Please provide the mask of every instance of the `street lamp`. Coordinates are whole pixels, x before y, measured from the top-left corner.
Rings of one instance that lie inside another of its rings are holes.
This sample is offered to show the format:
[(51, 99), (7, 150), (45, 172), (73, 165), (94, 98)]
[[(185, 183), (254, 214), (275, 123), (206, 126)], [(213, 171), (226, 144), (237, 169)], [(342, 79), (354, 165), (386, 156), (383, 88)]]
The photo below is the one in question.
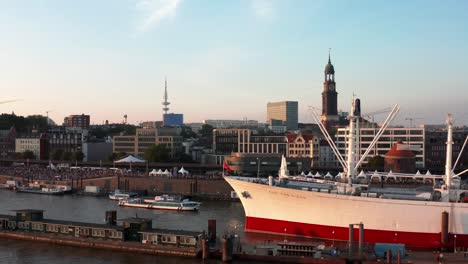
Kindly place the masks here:
[(259, 157), (255, 158), (257, 159), (257, 179), (259, 179), (260, 164), (260, 158)]

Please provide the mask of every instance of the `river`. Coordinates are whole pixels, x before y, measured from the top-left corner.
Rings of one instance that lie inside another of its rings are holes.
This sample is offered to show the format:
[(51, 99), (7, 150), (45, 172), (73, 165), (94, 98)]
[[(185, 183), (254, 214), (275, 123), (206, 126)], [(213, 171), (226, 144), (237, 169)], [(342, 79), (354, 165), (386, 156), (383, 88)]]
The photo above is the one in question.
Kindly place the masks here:
[[(207, 230), (207, 223), (209, 219), (216, 219), (218, 236), (227, 232), (238, 234), (243, 240), (244, 236), (244, 224), (245, 214), (240, 202), (214, 201), (203, 201), (199, 212), (179, 212), (119, 207), (115, 201), (111, 201), (106, 197), (96, 197), (72, 195), (58, 196), (52, 196), (22, 193), (17, 193), (7, 190), (0, 190), (0, 214), (15, 214), (12, 210), (21, 209), (45, 209), (44, 218), (95, 223), (104, 223), (105, 210), (116, 210), (118, 219), (136, 216), (153, 219), (153, 228), (193, 230), (198, 231)], [(112, 251), (72, 247), (16, 240), (0, 239), (0, 263), (43, 264), (84, 263), (88, 264), (167, 263), (202, 263), (201, 259), (192, 259), (117, 252)], [(204, 263), (221, 263), (216, 260), (211, 260)]]

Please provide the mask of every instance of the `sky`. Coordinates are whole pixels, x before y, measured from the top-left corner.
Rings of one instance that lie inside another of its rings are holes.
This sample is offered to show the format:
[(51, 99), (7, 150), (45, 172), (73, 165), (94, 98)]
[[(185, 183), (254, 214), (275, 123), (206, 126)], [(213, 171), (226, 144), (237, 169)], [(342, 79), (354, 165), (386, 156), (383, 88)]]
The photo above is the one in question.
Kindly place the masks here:
[[(456, 125), (468, 125), (468, 15), (468, 1), (404, 1), (362, 0), (358, 1), (256, 0), (217, 1), (207, 0), (91, 0), (69, 1), (57, 0), (0, 0), (0, 86), (2, 90), (0, 101), (17, 100), (0, 105), (0, 112), (22, 115), (47, 114), (59, 124), (69, 114), (90, 114), (92, 124), (120, 122), (127, 113), (129, 123), (161, 119), (165, 77), (167, 80), (171, 113), (184, 113), (184, 122), (200, 122), (205, 119), (253, 119), (265, 123), (267, 102), (290, 100), (299, 102), (299, 122), (312, 122), (309, 106), (321, 108), (321, 94), (323, 87), (324, 70), (331, 47), (331, 59), (334, 66), (339, 109), (349, 111), (352, 94), (356, 94), (361, 100), (362, 113), (372, 113), (399, 103), (401, 110), (394, 124), (409, 125), (411, 117), (414, 124), (442, 124), (448, 112), (453, 114)], [(383, 120), (385, 115), (375, 115), (376, 120)]]

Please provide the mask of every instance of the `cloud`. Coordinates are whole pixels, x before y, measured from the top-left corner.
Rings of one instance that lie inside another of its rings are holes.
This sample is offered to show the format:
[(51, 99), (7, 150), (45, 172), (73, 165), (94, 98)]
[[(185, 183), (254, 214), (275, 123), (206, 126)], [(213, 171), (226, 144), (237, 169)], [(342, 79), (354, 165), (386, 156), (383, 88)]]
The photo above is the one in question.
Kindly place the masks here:
[(175, 16), (178, 9), (182, 1), (183, 0), (138, 0), (136, 4), (136, 9), (143, 15), (142, 21), (138, 28), (139, 31), (145, 32), (158, 25), (165, 19), (171, 18)]
[(272, 20), (274, 17), (275, 12), (272, 0), (251, 0), (251, 9), (252, 7), (254, 13), (258, 18), (268, 20)]

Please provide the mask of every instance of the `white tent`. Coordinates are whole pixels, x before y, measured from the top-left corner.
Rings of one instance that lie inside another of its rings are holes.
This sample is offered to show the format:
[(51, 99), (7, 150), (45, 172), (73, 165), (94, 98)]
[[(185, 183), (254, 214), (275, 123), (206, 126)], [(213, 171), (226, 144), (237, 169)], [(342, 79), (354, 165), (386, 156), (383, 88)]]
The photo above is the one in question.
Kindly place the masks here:
[(303, 170), (300, 175), (303, 176), (305, 176), (305, 174)]
[(163, 173), (164, 172), (160, 169), (158, 169), (158, 172), (157, 170), (156, 175), (162, 175)]
[(132, 155), (130, 155), (126, 156), (126, 157), (119, 160), (115, 161), (115, 163), (139, 163), (146, 162), (145, 160), (141, 159), (138, 158)]
[(171, 176), (171, 174), (167, 169), (161, 174), (164, 175)]
[(185, 170), (183, 167), (177, 172), (185, 175), (189, 174), (189, 171)]
[(367, 176), (362, 169), (361, 171), (358, 175), (357, 178), (362, 178), (366, 179), (367, 177)]
[(149, 176), (156, 176), (157, 174), (157, 173), (156, 169), (153, 169), (150, 173), (149, 171)]
[(381, 177), (377, 171), (376, 169), (375, 171), (371, 176), (371, 183), (373, 179), (377, 179), (380, 183), (382, 181)]
[(316, 178), (320, 178), (323, 176), (317, 171), (315, 175), (313, 176)]
[(305, 176), (309, 177), (313, 177), (314, 176), (310, 170), (309, 173)]
[(425, 175), (427, 176), (431, 176), (432, 175), (429, 170), (428, 170)]
[(341, 181), (343, 178), (341, 173), (339, 173), (335, 176), (335, 180), (337, 181)]
[(327, 174), (323, 177), (326, 179), (333, 179), (333, 176), (329, 173), (331, 172), (327, 172)]
[[(419, 170), (417, 172), (413, 177), (413, 179), (423, 179), (423, 175), (421, 174)], [(430, 174), (428, 170), (429, 176)]]
[(386, 182), (390, 180), (388, 179), (394, 179), (392, 180), (396, 182), (397, 180), (397, 179), (395, 175), (394, 175), (392, 170), (390, 170), (388, 175), (387, 176), (385, 180)]

